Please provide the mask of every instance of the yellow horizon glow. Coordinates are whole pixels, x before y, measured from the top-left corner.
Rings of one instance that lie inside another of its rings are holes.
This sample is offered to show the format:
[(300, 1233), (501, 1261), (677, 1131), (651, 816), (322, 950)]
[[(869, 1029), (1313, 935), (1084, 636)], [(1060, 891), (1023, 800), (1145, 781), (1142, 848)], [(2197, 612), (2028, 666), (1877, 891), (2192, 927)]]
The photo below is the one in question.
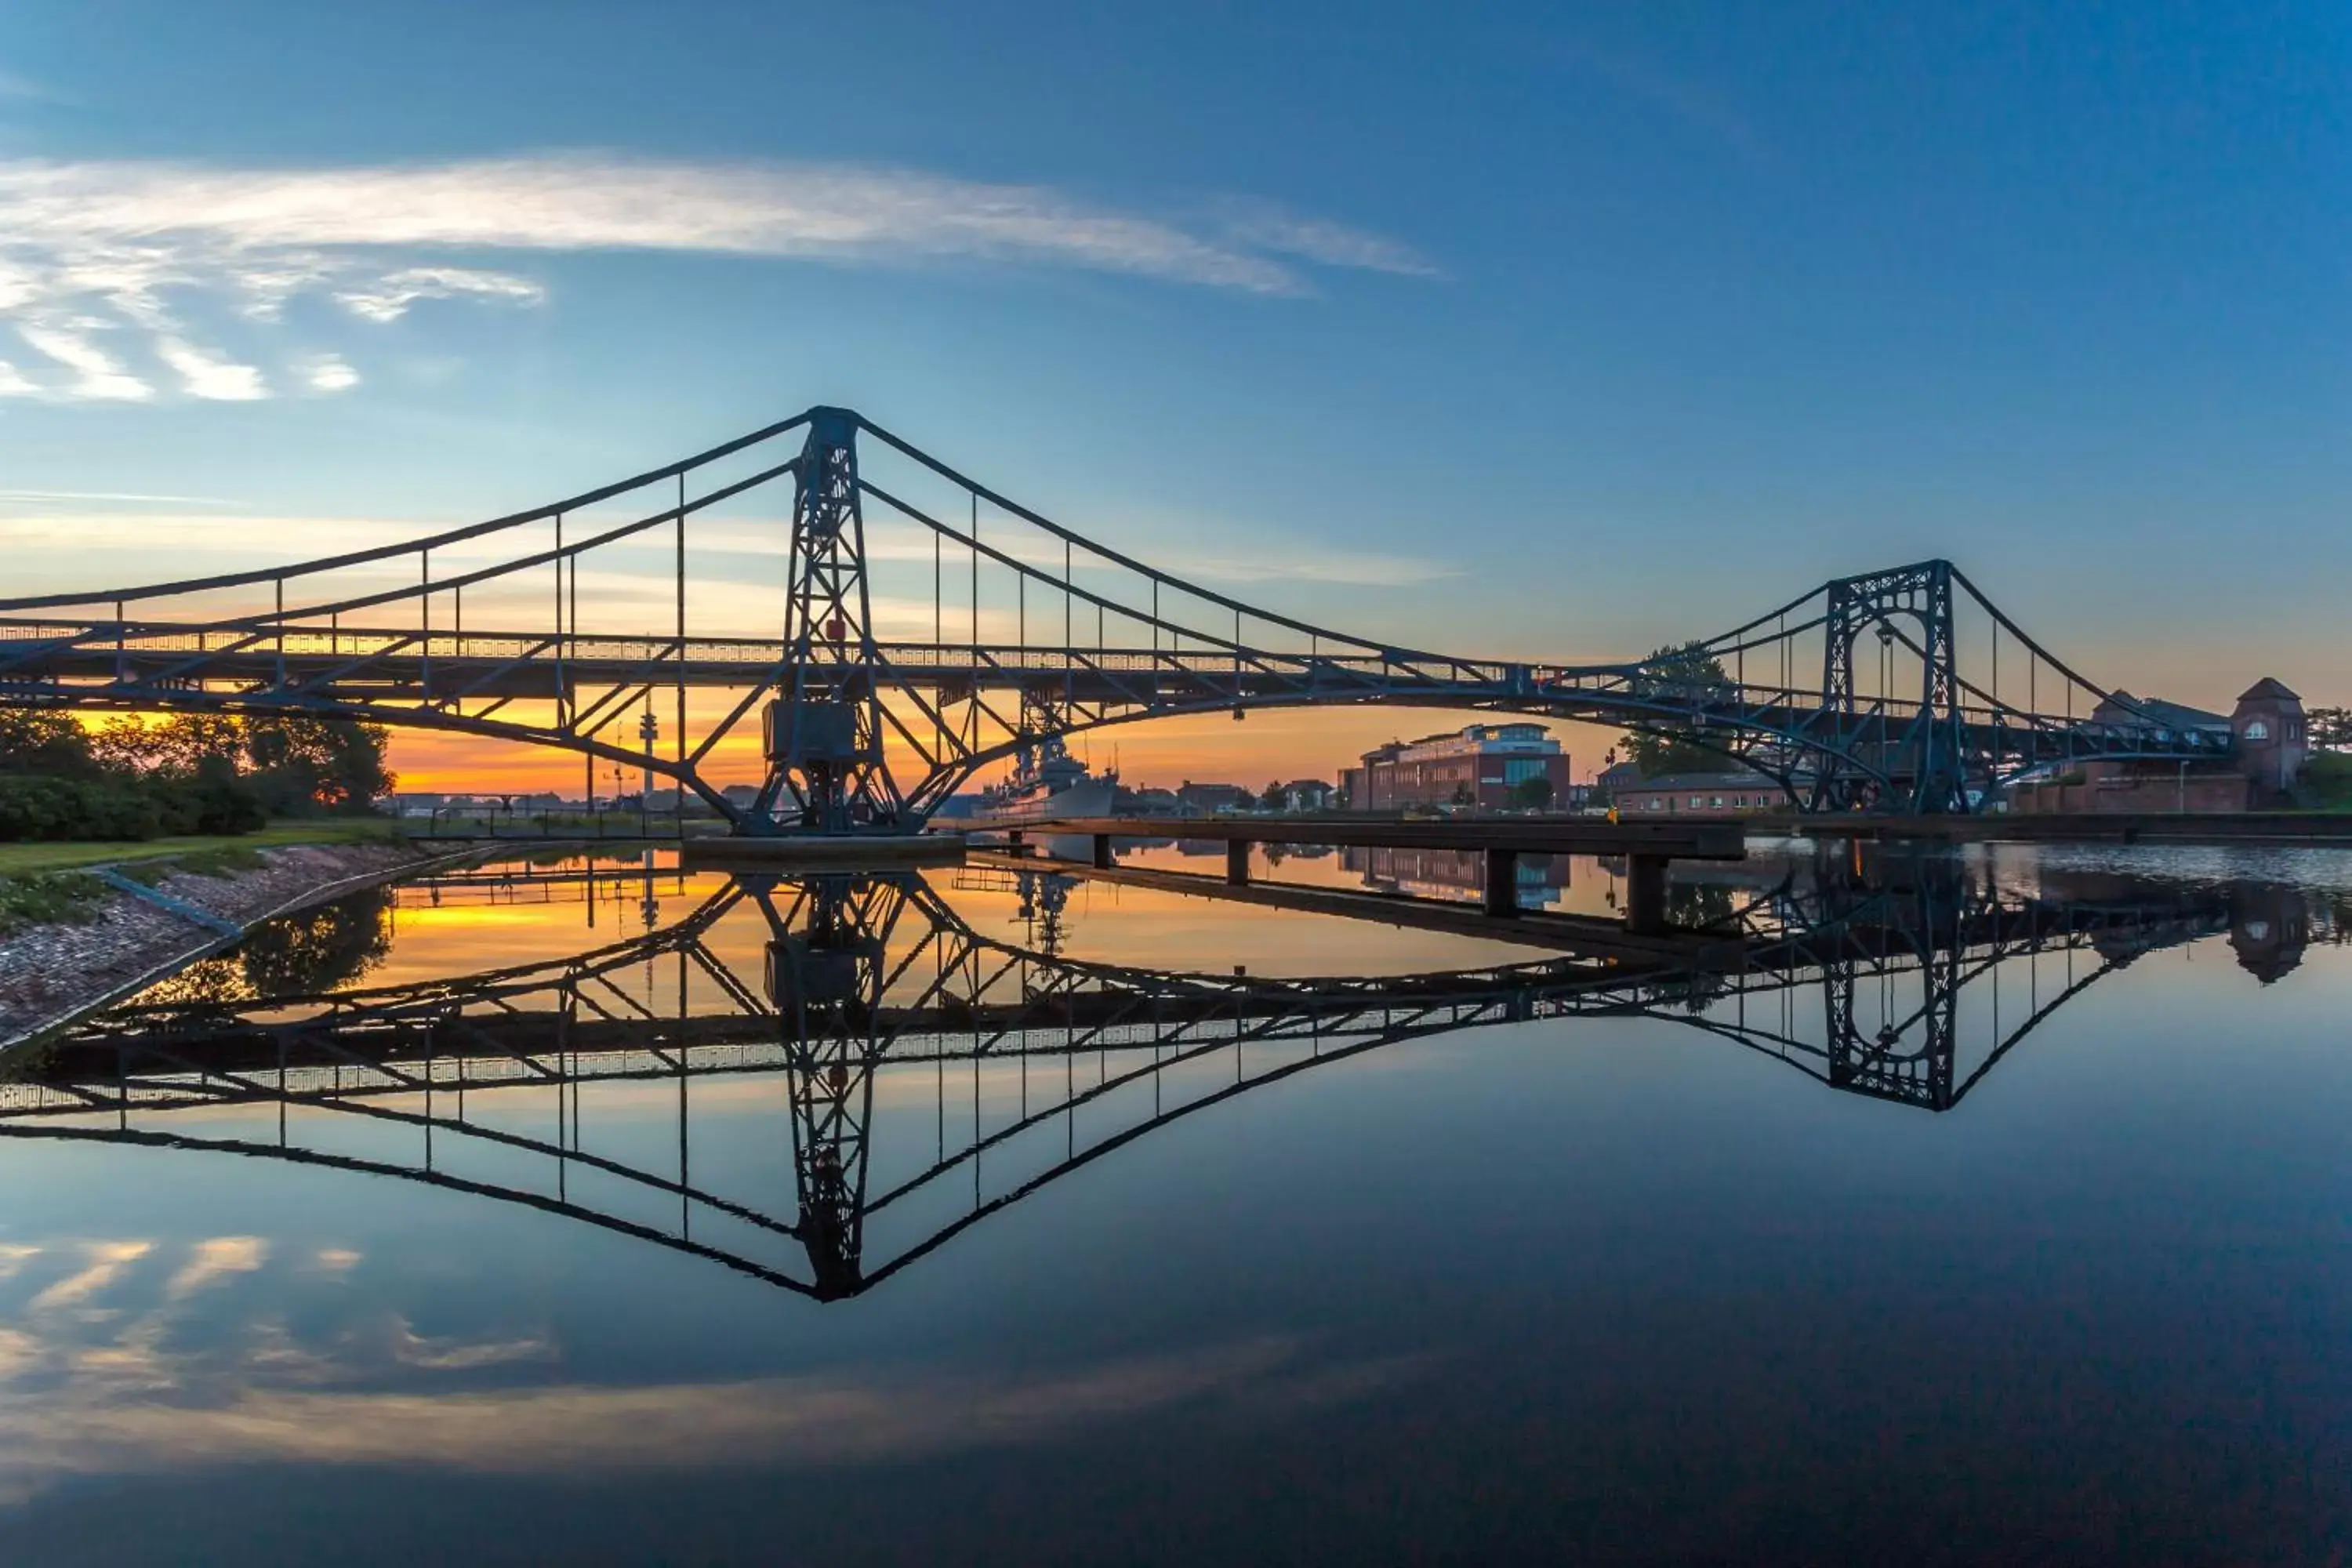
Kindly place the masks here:
[[(1237, 722), (1229, 713), (1179, 715), (1115, 725), (1069, 737), (1072, 752), (1098, 769), (1115, 765), (1129, 785), (1174, 787), (1187, 780), (1239, 784), (1255, 791), (1269, 782), (1316, 779), (1336, 784), (1339, 772), (1376, 745), (1483, 722), (1542, 722), (1570, 752), (1572, 777), (1583, 779), (1599, 771), (1603, 754), (1621, 742), (1617, 732), (1585, 724), (1466, 710), (1349, 706), (1332, 709), (1256, 709)], [(424, 793), (551, 792), (575, 798), (584, 784), (581, 754), (507, 741), (394, 727), (389, 754), (401, 791)], [(755, 716), (715, 747), (701, 767), (704, 776), (719, 784), (760, 783), (763, 772)], [(595, 791), (613, 794), (613, 762), (598, 760)], [(624, 767), (623, 793), (638, 788), (638, 772)], [(981, 783), (1002, 774), (1010, 764), (999, 763), (982, 771)], [(891, 761), (901, 767), (915, 760), (897, 747)], [(671, 754), (666, 721), (659, 753)], [(607, 734), (617, 742), (625, 727), (617, 723)]]

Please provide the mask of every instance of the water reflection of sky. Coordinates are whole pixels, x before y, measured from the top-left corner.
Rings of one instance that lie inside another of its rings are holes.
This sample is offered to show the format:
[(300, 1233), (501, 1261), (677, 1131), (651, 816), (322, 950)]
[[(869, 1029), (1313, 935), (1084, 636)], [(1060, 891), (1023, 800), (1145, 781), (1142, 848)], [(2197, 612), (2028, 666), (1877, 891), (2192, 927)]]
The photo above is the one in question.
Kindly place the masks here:
[[(820, 1305), (694, 1257), (535, 1209), (391, 1178), (221, 1153), (0, 1138), (0, 1475), (24, 1560), (1426, 1560), (1444, 1557), (1819, 1561), (1898, 1550), (1937, 1560), (2310, 1560), (2352, 1516), (2344, 1411), (2352, 1390), (2352, 1244), (2344, 930), (2346, 858), (2001, 851), (1986, 862), (2001, 880), (2096, 889), (2167, 875), (2223, 892), (2228, 919), (2204, 939), (2136, 953), (2053, 1013), (1944, 1115), (1841, 1093), (1671, 1017), (1538, 1021), (1408, 1042), (1284, 1079), (1165, 1126), (1001, 1211), (866, 1296)], [(521, 1132), (572, 1117), (581, 1148), (788, 1215), (793, 1166), (781, 1074), (479, 1093), (467, 1115)], [(1478, 963), (1488, 945), (1081, 884), (1061, 909), (1064, 950), (1113, 963), (1287, 973), (1417, 971)], [(588, 923), (580, 902), (401, 904), (371, 986), (573, 952), (639, 929), (634, 891)], [(877, 1080), (877, 1181), (919, 1165), (974, 1091), (921, 1069)], [(296, 1143), (415, 1158), (414, 1128), (306, 1106), (289, 1110)], [(938, 878), (975, 930), (1025, 934), (1019, 889)], [(280, 1110), (255, 1105), (173, 1113), (192, 1137), (261, 1137)], [(2049, 953), (2001, 972), (2005, 1015), (2064, 985)], [(651, 1226), (663, 1202), (582, 1167), (566, 1180)], [(1959, 996), (1963, 1048), (1996, 1037), (1988, 985)], [(981, 1121), (1004, 1113), (1018, 1088), (999, 1062), (976, 1075)], [(754, 966), (764, 934), (747, 921), (712, 942)], [(2274, 963), (2288, 910), (2303, 910), (2296, 963)], [(682, 914), (701, 879), (659, 898)]]

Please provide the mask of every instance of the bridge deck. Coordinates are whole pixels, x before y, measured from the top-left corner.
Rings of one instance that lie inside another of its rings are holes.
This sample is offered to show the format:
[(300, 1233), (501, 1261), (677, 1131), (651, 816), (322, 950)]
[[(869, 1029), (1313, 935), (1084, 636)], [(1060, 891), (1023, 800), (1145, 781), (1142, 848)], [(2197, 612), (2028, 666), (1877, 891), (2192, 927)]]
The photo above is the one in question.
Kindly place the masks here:
[(1619, 823), (1539, 818), (1459, 820), (1237, 817), (1193, 818), (1066, 818), (1002, 826), (1001, 830), (1026, 836), (1106, 836), (1116, 838), (1177, 838), (1254, 844), (1450, 849), (1472, 852), (1499, 850), (1520, 854), (1657, 857), (1671, 859), (1740, 860), (1745, 858), (1745, 833), (1738, 822)]
[(1814, 815), (1778, 814), (1742, 820), (1748, 834), (1939, 843), (2008, 841), (2159, 843), (2205, 845), (2352, 845), (2352, 813), (2252, 813), (2221, 815), (2132, 813), (2056, 813), (1971, 816)]
[[(654, 684), (744, 689), (772, 682), (790, 654), (783, 642), (765, 637), (701, 635), (676, 637), (289, 625), (282, 632), (242, 624), (79, 622), (0, 616), (0, 700), (146, 704), (196, 693), (296, 695), (365, 706), (576, 700), (597, 688)], [(1360, 654), (1263, 649), (1097, 647), (889, 640), (871, 646), (872, 668), (890, 683), (945, 694), (1035, 689), (1064, 702), (1171, 711), (1229, 705), (1430, 700), (1608, 722), (1644, 714), (1792, 732), (1837, 732), (1852, 742), (1886, 745), (1924, 711), (1915, 700), (1873, 697), (1849, 713), (1827, 713), (1813, 689), (1742, 679), (1696, 696), (1648, 689), (1628, 666), (1532, 664), (1403, 653)], [(2025, 747), (2036, 756), (2126, 755), (2204, 760), (2228, 754), (2227, 741), (2137, 723), (2011, 712), (1962, 701), (1953, 739), (1969, 749)], [(821, 663), (864, 669), (844, 652)]]

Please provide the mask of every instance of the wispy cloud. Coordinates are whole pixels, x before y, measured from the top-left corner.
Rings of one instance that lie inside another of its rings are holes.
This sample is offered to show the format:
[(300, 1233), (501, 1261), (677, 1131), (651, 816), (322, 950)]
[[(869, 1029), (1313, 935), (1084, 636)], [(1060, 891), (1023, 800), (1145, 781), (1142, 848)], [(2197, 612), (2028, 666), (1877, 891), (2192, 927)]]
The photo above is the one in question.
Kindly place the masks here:
[(189, 1258), (168, 1281), (163, 1293), (168, 1300), (178, 1301), (233, 1275), (258, 1271), (268, 1256), (268, 1243), (258, 1237), (231, 1236), (202, 1239), (192, 1247)]
[[(0, 1508), (26, 1502), (76, 1477), (192, 1474), (262, 1463), (523, 1476), (627, 1476), (723, 1464), (835, 1469), (1050, 1442), (1177, 1408), (1223, 1410), (1260, 1420), (1392, 1397), (1442, 1372), (1444, 1357), (1424, 1353), (1349, 1359), (1279, 1336), (1213, 1342), (1155, 1354), (1079, 1360), (1018, 1371), (855, 1368), (834, 1373), (698, 1383), (594, 1384), (549, 1380), (562, 1348), (541, 1334), (425, 1339), (361, 1297), (306, 1297), (299, 1316), (253, 1309), (194, 1333), (198, 1289), (238, 1289), (236, 1277), (267, 1266), (262, 1250), (229, 1237), (195, 1244), (170, 1289), (138, 1310), (29, 1311), (22, 1327), (0, 1328)], [(89, 1256), (136, 1260), (150, 1249), (144, 1243), (90, 1246)]]
[(0, 489), (0, 505), (11, 503), (51, 503), (55, 502), (113, 504), (126, 503), (219, 507), (239, 504), (227, 499), (169, 494), (12, 489)]
[(328, 353), (304, 356), (296, 362), (296, 372), (312, 390), (328, 393), (339, 392), (358, 384), (361, 378), (357, 371), (338, 354)]
[[(26, 593), (79, 590), (100, 556), (133, 557), (152, 574), (196, 576), (283, 561), (285, 540), (299, 539), (308, 556), (368, 549), (436, 531), (452, 521), (251, 514), (234, 510), (174, 514), (172, 504), (236, 510), (236, 502), (195, 497), (0, 489), (0, 550), (13, 552)], [(1263, 530), (1248, 543), (1234, 542), (1202, 521), (1186, 525), (1193, 542), (1174, 542), (1175, 529), (1162, 521), (1135, 548), (1164, 572), (1224, 588), (1289, 583), (1382, 589), (1413, 588), (1464, 574), (1457, 564)], [(789, 520), (745, 517), (702, 520), (691, 526), (688, 570), (697, 615), (713, 628), (762, 635), (775, 623), (774, 584), (789, 541)], [(930, 623), (935, 537), (917, 524), (878, 516), (867, 521), (866, 560), (876, 569), (877, 615), (887, 598), (894, 634), (924, 631)], [(605, 608), (647, 607), (667, 613), (673, 591), (666, 575), (631, 573), (631, 550), (667, 549), (667, 545), (613, 545), (587, 559), (580, 582)], [(552, 543), (542, 531), (526, 538), (501, 534), (452, 544), (435, 552), (436, 569), (459, 572)], [(412, 581), (413, 563), (378, 563), (311, 581), (313, 598), (368, 591)], [(982, 530), (991, 546), (1046, 572), (1059, 572), (1065, 557), (1057, 542), (1025, 528), (1009, 537), (1002, 528)], [(510, 582), (486, 584), (468, 594), (468, 605), (494, 616), (507, 595), (535, 614), (546, 568)], [(1141, 581), (1078, 556), (1078, 584), (1139, 607), (1150, 600)], [(1000, 565), (985, 566), (990, 600), (1012, 592)], [(226, 616), (261, 606), (207, 602), (186, 609)], [(1096, 531), (1131, 542), (1135, 529), (1122, 519)], [(662, 623), (657, 617), (627, 625), (637, 632)], [(950, 597), (963, 593), (959, 563)]]
[(85, 1268), (49, 1285), (26, 1305), (28, 1313), (38, 1313), (78, 1305), (104, 1292), (152, 1249), (152, 1242), (145, 1240), (108, 1241), (89, 1243), (85, 1247)]
[(1180, 553), (1164, 557), (1158, 564), (1178, 575), (1228, 584), (1256, 584), (1289, 581), (1369, 587), (1409, 587), (1463, 574), (1461, 569), (1427, 559), (1340, 548), (1327, 552), (1319, 548), (1308, 552), (1230, 555)]
[(388, 275), (370, 287), (339, 292), (336, 300), (364, 320), (384, 323), (399, 319), (416, 300), (449, 299), (471, 296), (535, 306), (544, 300), (544, 289), (530, 280), (492, 271), (446, 267), (407, 268)]
[(1263, 203), (1237, 202), (1225, 205), (1225, 233), (1234, 243), (1333, 267), (1367, 269), (1423, 278), (1440, 278), (1444, 275), (1434, 264), (1398, 241), (1328, 221), (1300, 216)]
[(124, 365), (92, 340), (92, 330), (103, 330), (109, 323), (86, 318), (70, 318), (61, 321), (26, 321), (18, 326), (18, 334), (27, 345), (72, 374), (54, 386), (58, 395), (76, 401), (147, 401), (154, 395), (152, 387), (127, 371)]
[[(545, 300), (544, 285), (511, 269), (447, 263), (448, 252), (520, 253), (629, 249), (900, 265), (950, 260), (1082, 268), (1272, 296), (1310, 293), (1316, 267), (1435, 277), (1435, 266), (1394, 239), (1260, 203), (1229, 204), (1180, 217), (1125, 211), (1044, 186), (981, 183), (899, 169), (816, 163), (701, 164), (570, 154), (411, 165), (262, 170), (162, 162), (0, 162), (0, 316), (47, 364), (0, 365), (0, 393), (78, 401), (143, 401), (157, 395), (153, 382), (98, 341), (100, 332), (121, 328), (192, 396), (247, 398), (269, 395), (262, 369), (196, 341), (183, 320), (185, 297), (213, 295), (249, 325), (278, 322), (296, 296), (322, 293), (362, 322), (391, 323), (421, 300), (462, 300), (529, 307)], [(291, 367), (286, 383), (319, 392), (341, 391), (358, 378)]]
[(257, 368), (236, 363), (194, 344), (178, 336), (166, 333), (156, 338), (155, 348), (160, 358), (181, 375), (184, 391), (190, 395), (207, 400), (247, 401), (269, 395)]
[(1573, 58), (1631, 97), (1725, 148), (1742, 162), (1755, 166), (1771, 162), (1771, 153), (1751, 122), (1720, 93), (1696, 79), (1679, 75), (1648, 60), (1600, 48), (1587, 42), (1569, 47)]

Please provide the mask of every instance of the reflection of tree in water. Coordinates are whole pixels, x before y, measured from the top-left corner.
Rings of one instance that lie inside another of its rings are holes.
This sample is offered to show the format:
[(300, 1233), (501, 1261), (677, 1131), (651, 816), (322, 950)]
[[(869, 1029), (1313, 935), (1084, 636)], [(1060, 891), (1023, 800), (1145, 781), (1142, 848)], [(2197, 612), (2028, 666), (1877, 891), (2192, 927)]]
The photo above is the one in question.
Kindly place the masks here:
[(1728, 921), (1735, 913), (1736, 906), (1733, 889), (1722, 886), (1685, 884), (1669, 881), (1664, 902), (1667, 921), (1673, 924), (1696, 928)]
[(389, 952), (392, 935), (392, 893), (387, 888), (375, 888), (266, 922), (249, 932), (236, 948), (193, 964), (143, 994), (142, 1003), (175, 1004), (246, 1001), (263, 996), (315, 994), (361, 976), (375, 967)]
[(1678, 1005), (1688, 1014), (1696, 1016), (1728, 991), (1728, 979), (1721, 973), (1706, 972), (1692, 972), (1670, 980), (1643, 986), (1640, 992), (1641, 1000), (1645, 1006)]
[(2352, 891), (2330, 889), (2320, 894), (2322, 921), (2319, 933), (2322, 939), (2339, 945), (2352, 943)]

